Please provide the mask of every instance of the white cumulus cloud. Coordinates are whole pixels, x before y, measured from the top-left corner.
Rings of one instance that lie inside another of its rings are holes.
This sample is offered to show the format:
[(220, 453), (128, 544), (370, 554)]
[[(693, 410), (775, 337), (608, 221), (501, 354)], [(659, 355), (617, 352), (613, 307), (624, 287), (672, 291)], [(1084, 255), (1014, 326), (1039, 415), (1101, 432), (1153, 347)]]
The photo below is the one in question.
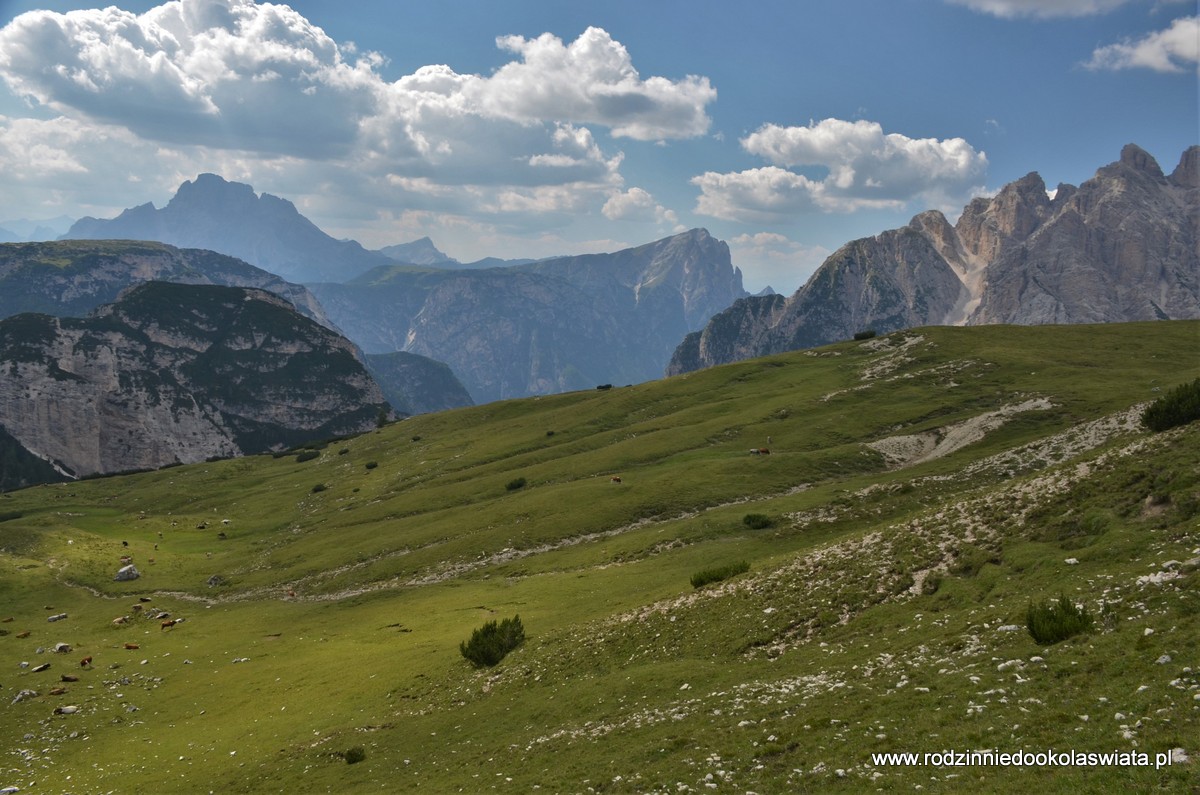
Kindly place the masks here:
[[(741, 140), (743, 148), (769, 162), (769, 166), (732, 173), (706, 173), (691, 180), (701, 189), (696, 211), (721, 218), (760, 222), (779, 221), (811, 210), (847, 212), (873, 208), (900, 208), (914, 200), (938, 208), (959, 206), (982, 188), (987, 166), (987, 156), (962, 139), (915, 139), (899, 134), (885, 134), (878, 122), (828, 119), (803, 127), (768, 124)], [(789, 170), (796, 167), (822, 170), (824, 177), (811, 177)]]
[[(316, 204), (343, 192), (347, 201), (406, 202), (411, 208), (520, 215), (597, 211), (622, 185), (620, 152), (603, 152), (590, 128), (604, 127), (615, 137), (655, 141), (705, 135), (710, 124), (704, 108), (717, 96), (706, 77), (640, 76), (627, 49), (601, 28), (589, 28), (572, 42), (547, 34), (533, 38), (502, 36), (496, 44), (511, 59), (489, 75), (459, 74), (447, 65), (427, 65), (390, 82), (382, 77), (383, 55), (336, 43), (322, 29), (288, 6), (244, 0), (174, 0), (139, 15), (118, 9), (23, 13), (0, 30), (0, 78), (20, 97), (59, 114), (62, 129), (101, 131), (111, 139), (117, 129), (145, 159), (138, 161), (139, 173), (164, 163), (208, 160), (207, 171), (232, 162), (257, 186), (288, 181), (281, 163), (304, 184), (322, 186)], [(37, 141), (20, 137), (9, 142), (14, 160), (24, 152), (58, 171), (72, 167), (69, 148), (36, 150)], [(90, 166), (77, 158), (74, 165), (86, 171)], [(91, 145), (82, 132), (80, 150)]]
[(1008, 19), (1023, 17), (1047, 18), (1064, 17), (1079, 17), (1106, 13), (1128, 3), (1132, 0), (947, 0), (952, 4), (965, 6), (973, 10)]
[(1174, 20), (1169, 28), (1151, 33), (1141, 39), (1129, 40), (1097, 48), (1084, 66), (1093, 70), (1117, 70), (1139, 68), (1147, 68), (1158, 72), (1177, 73), (1196, 69), (1200, 61), (1200, 17), (1187, 17)]
[(639, 187), (634, 187), (624, 191), (618, 191), (611, 194), (602, 208), (603, 215), (610, 220), (645, 221), (668, 225), (675, 231), (682, 231), (677, 214), (673, 211), (656, 202), (650, 193)]

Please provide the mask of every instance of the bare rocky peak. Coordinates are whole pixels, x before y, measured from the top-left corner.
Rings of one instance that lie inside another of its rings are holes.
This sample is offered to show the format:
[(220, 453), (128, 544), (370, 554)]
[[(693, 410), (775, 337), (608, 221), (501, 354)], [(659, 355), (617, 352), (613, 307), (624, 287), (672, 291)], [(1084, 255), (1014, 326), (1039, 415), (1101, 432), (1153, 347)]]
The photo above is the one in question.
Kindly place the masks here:
[(1168, 181), (1173, 185), (1181, 188), (1190, 189), (1200, 188), (1200, 146), (1191, 146), (1182, 155), (1179, 163), (1174, 172), (1168, 177)]

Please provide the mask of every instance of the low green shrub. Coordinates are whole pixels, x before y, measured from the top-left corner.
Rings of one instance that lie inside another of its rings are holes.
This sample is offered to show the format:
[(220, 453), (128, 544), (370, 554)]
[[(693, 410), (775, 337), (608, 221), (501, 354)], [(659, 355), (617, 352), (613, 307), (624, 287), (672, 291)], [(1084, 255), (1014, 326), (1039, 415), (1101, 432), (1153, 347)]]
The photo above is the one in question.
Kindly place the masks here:
[(318, 483), (312, 487), (311, 492), (316, 493), (322, 492), (327, 489), (327, 485), (323, 483)]
[(1026, 616), (1026, 625), (1031, 636), (1039, 645), (1051, 645), (1076, 635), (1092, 632), (1094, 625), (1094, 619), (1086, 608), (1078, 607), (1064, 595), (1060, 595), (1057, 601), (1046, 600), (1038, 604), (1029, 604)]
[(338, 455), (345, 455), (349, 453), (349, 448), (342, 448), (338, 451)]
[(370, 461), (365, 464), (365, 469), (371, 470), (378, 467), (378, 463), (374, 461)]
[(1180, 385), (1166, 393), (1147, 408), (1142, 414), (1142, 423), (1151, 431), (1163, 431), (1192, 422), (1200, 418), (1200, 377), (1190, 383)]
[(870, 339), (875, 337), (878, 333), (873, 329), (867, 329), (854, 334), (853, 339), (856, 341), (860, 341)]
[(344, 751), (341, 755), (345, 760), (347, 764), (355, 764), (366, 759), (366, 753), (364, 748), (360, 746), (357, 746)]
[(490, 667), (496, 665), (511, 651), (524, 643), (525, 632), (518, 614), (514, 618), (489, 622), (474, 630), (470, 639), (459, 644), (462, 656), (478, 667)]
[(320, 452), (316, 450), (305, 450), (296, 455), (296, 462), (303, 462), (319, 458)]
[(519, 477), (512, 480), (506, 484), (506, 489), (509, 491), (515, 491), (520, 489), (527, 485), (527, 480), (523, 477)]
[(753, 513), (743, 516), (743, 524), (752, 529), (764, 529), (772, 526), (773, 522), (770, 517), (764, 514)]
[(715, 567), (699, 571), (691, 575), (690, 582), (694, 588), (699, 588), (705, 585), (725, 580), (748, 571), (750, 567), (747, 561), (740, 562), (719, 567)]

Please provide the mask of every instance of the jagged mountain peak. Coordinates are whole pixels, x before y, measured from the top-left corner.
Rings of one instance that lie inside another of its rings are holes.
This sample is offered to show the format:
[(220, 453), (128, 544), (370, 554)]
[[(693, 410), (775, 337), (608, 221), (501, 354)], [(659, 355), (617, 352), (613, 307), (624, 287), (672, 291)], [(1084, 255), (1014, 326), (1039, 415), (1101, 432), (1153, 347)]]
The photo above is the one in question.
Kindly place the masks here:
[(786, 306), (767, 305), (762, 299), (740, 302), (714, 317), (702, 332), (685, 338), (667, 371), (671, 373), (845, 339), (863, 328), (887, 331), (923, 324), (994, 324), (1091, 323), (1200, 317), (1200, 243), (1195, 220), (1200, 214), (1200, 147), (1189, 147), (1169, 180), (1149, 154), (1132, 143), (1123, 149), (1119, 160), (1101, 168), (1078, 188), (1060, 183), (1051, 200), (1042, 177), (1034, 171), (1006, 185), (993, 196), (973, 199), (952, 228), (939, 212), (920, 213), (905, 227), (848, 243), (832, 254), (805, 285), (787, 300)]
[(1200, 146), (1190, 146), (1182, 155), (1179, 163), (1168, 179), (1171, 184), (1183, 188), (1200, 188)]
[(1135, 144), (1131, 143), (1125, 145), (1122, 149), (1119, 162), (1122, 165), (1147, 174), (1159, 180), (1165, 179), (1164, 175), (1157, 161), (1147, 152)]

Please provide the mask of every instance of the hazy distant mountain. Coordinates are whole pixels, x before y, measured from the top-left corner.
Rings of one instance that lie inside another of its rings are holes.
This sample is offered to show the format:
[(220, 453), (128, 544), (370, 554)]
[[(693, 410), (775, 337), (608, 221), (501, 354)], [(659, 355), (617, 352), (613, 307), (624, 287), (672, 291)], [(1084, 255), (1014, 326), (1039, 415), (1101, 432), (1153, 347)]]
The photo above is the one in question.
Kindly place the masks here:
[(68, 230), (75, 220), (64, 215), (49, 219), (13, 219), (0, 221), (0, 242), (21, 242), (44, 241), (56, 239)]
[(378, 251), (391, 259), (404, 264), (421, 265), (447, 266), (458, 265), (458, 261), (450, 257), (436, 247), (428, 236), (408, 243), (384, 247)]
[(399, 414), (410, 415), (433, 412), (474, 405), (470, 395), (447, 364), (416, 354), (398, 351), (390, 353), (365, 355), (365, 364), (383, 391), (384, 396), (395, 412)]
[(790, 297), (747, 298), (716, 316), (703, 330), (687, 335), (672, 357), (667, 374), (843, 340), (869, 328), (881, 333), (918, 325), (1092, 323), (1200, 317), (1200, 146), (1187, 149), (1173, 174), (1166, 176), (1149, 154), (1132, 144), (1124, 147), (1119, 161), (1104, 167), (1080, 186), (1060, 185), (1051, 199), (1040, 176), (1033, 173), (1004, 187), (995, 197), (974, 199), (954, 226), (937, 210), (919, 214), (906, 227), (848, 243), (829, 257), (807, 283)]
[(65, 317), (78, 317), (116, 299), (120, 293), (132, 285), (152, 280), (191, 284), (212, 284), (265, 289), (288, 300), (302, 313), (327, 326), (331, 323), (315, 298), (307, 289), (232, 257), (204, 250), (180, 249), (158, 242), (118, 240), (114, 241), (65, 241), (0, 245), (0, 318), (24, 312), (36, 312)]
[(409, 243), (385, 247), (379, 251), (399, 263), (443, 269), (452, 269), (473, 270), (527, 264), (537, 260), (527, 258), (505, 259), (494, 257), (488, 257), (464, 264), (438, 250), (428, 236)]
[(254, 452), (372, 429), (386, 407), (381, 390), (365, 369), (349, 341), (296, 312), (288, 302), (266, 291), (218, 286), (150, 282), (135, 287), (85, 320), (28, 313), (0, 320), (0, 423), (23, 448), (77, 476), (165, 465)]
[(181, 247), (206, 249), (230, 255), (294, 282), (350, 280), (368, 270), (392, 262), (381, 253), (368, 251), (356, 242), (334, 240), (299, 213), (291, 202), (265, 193), (259, 195), (248, 185), (227, 181), (214, 174), (200, 174), (195, 181), (184, 182), (166, 207), (158, 210), (150, 203), (126, 210), (114, 219), (83, 218), (73, 224), (64, 239), (127, 239), (160, 241)]
[(732, 266), (727, 245), (699, 229), (616, 253), (557, 258), (502, 268), (478, 270), (450, 270), (396, 266), (377, 269), (347, 284), (309, 284), (335, 323), (368, 352), (409, 351), (447, 362), (477, 402), (591, 387), (603, 383), (626, 384), (659, 377), (679, 338), (745, 294), (740, 271)]

